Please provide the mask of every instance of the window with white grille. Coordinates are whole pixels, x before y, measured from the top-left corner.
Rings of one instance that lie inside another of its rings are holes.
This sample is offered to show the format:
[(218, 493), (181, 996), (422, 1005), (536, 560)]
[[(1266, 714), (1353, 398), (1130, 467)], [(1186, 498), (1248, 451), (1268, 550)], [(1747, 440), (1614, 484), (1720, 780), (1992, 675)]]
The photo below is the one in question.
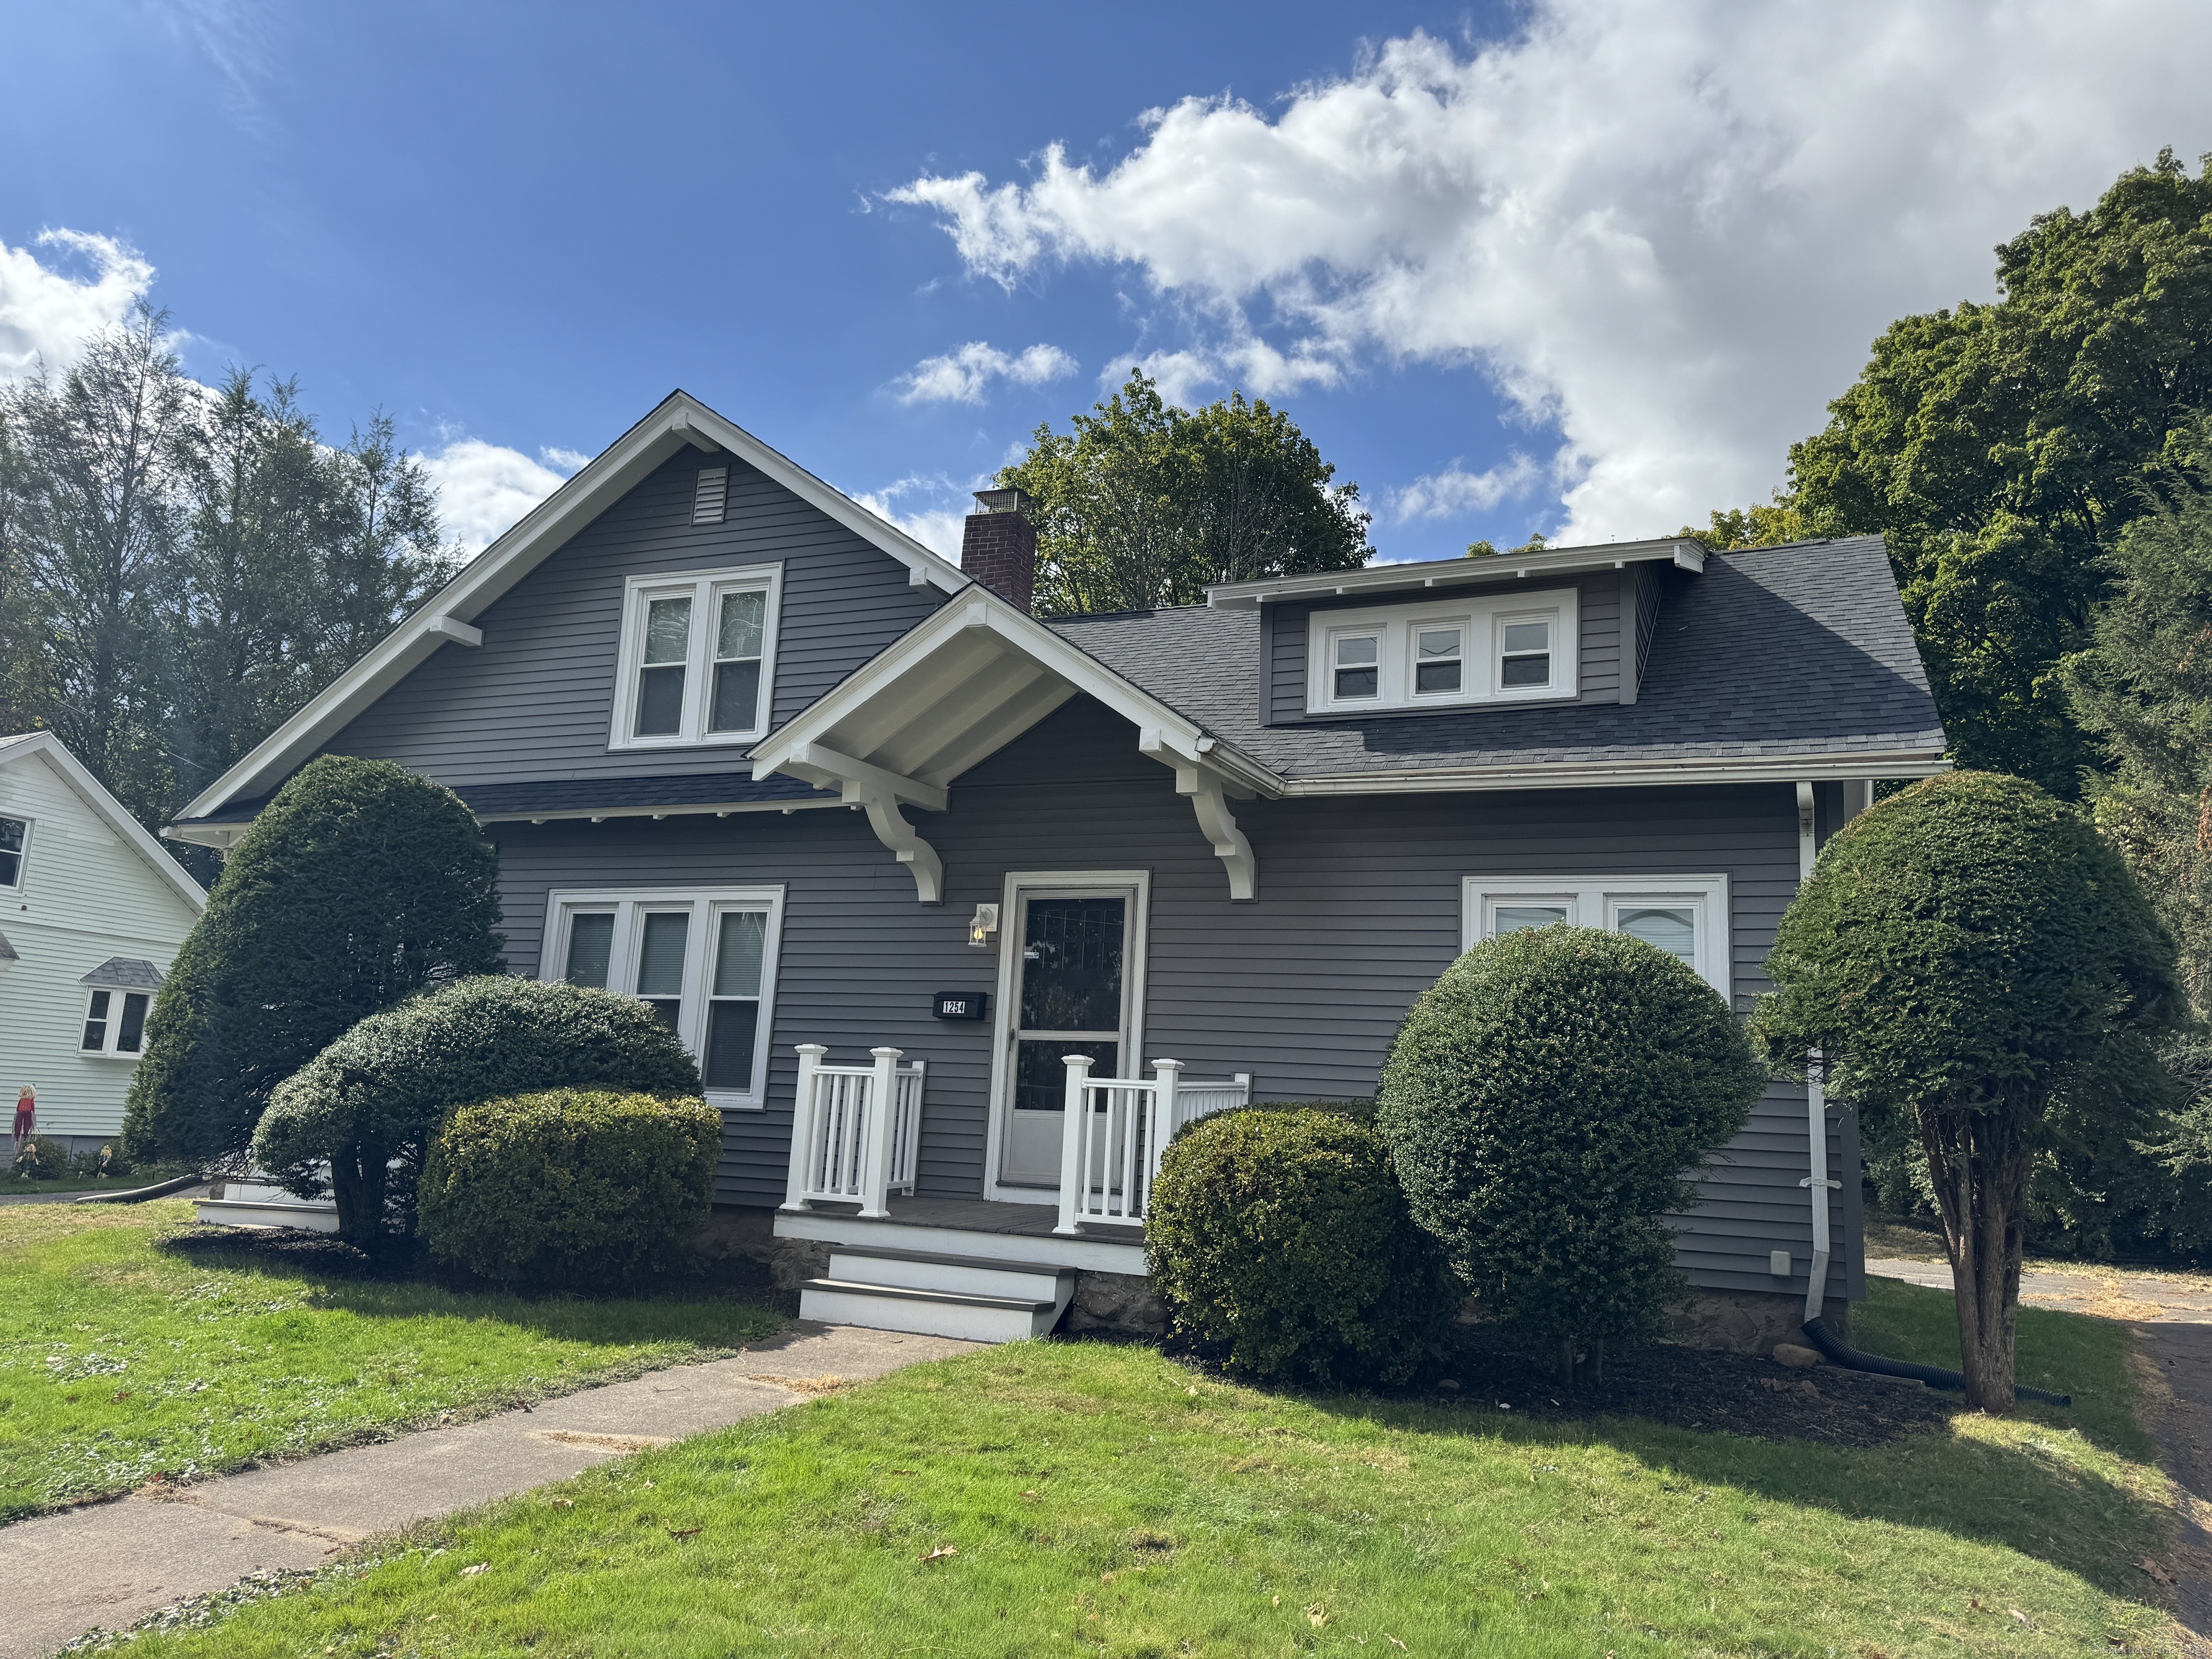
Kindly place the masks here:
[(631, 577), (627, 583), (610, 747), (617, 750), (697, 745), (756, 740), (766, 732), (772, 692), (781, 566), (767, 566), (691, 574)]

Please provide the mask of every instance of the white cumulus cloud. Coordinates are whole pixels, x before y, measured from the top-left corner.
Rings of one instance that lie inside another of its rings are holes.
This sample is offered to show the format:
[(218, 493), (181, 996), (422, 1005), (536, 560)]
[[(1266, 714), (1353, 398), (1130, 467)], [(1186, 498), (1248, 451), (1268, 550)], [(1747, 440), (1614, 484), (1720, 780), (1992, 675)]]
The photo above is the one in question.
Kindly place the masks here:
[[(0, 384), (33, 374), (41, 362), (58, 372), (75, 362), (84, 343), (100, 330), (123, 322), (151, 287), (155, 269), (138, 251), (112, 237), (58, 228), (40, 233), (33, 244), (57, 256), (50, 264), (28, 247), (15, 249), (0, 241)], [(81, 268), (77, 275), (66, 268), (72, 261)]]
[(1071, 355), (1049, 343), (1037, 343), (1013, 356), (981, 341), (969, 343), (947, 354), (925, 358), (897, 382), (897, 398), (902, 404), (946, 402), (981, 403), (992, 380), (1003, 379), (1031, 387), (1044, 385), (1073, 374), (1079, 366)]
[(1547, 477), (1546, 470), (1525, 453), (1516, 452), (1503, 464), (1478, 471), (1469, 471), (1456, 462), (1439, 472), (1423, 476), (1387, 495), (1385, 507), (1398, 522), (1462, 516), (1493, 508), (1504, 501), (1526, 495)]
[(589, 458), (571, 451), (547, 447), (536, 460), (517, 449), (464, 437), (446, 442), (441, 449), (422, 453), (422, 463), (439, 489), (441, 511), (447, 538), (475, 551), (488, 545), (547, 496)]
[[(1747, 6), (1732, 0), (1534, 0), (1510, 37), (1460, 47), (1419, 33), (1373, 48), (1347, 73), (1303, 85), (1266, 110), (1231, 98), (1194, 98), (1146, 113), (1143, 140), (1110, 167), (1075, 163), (1055, 144), (1024, 182), (926, 175), (889, 194), (934, 212), (970, 272), (1008, 286), (1064, 262), (1127, 265), (1223, 337), (1193, 351), (1218, 369), (1240, 341), (1266, 336), (1282, 363), (1329, 368), (1419, 362), (1479, 370), (1508, 398), (1513, 419), (1553, 430), (1565, 533), (1578, 538), (1650, 533), (1766, 494), (1780, 479), (1787, 442), (1817, 428), (1881, 329), (1898, 315), (1992, 295), (1990, 247), (2060, 202), (2083, 208), (2121, 171), (2170, 144), (2185, 156), (2212, 146), (2200, 69), (2212, 59), (2212, 8), (2178, 0), (1874, 0), (1845, 8), (1803, 0)], [(1257, 389), (1267, 366), (1227, 365)], [(1442, 500), (1431, 479), (1407, 498)]]
[[(967, 514), (974, 509), (970, 494), (944, 476), (910, 475), (873, 491), (853, 492), (854, 500), (940, 555), (958, 561)], [(985, 481), (978, 480), (971, 488), (986, 488)], [(901, 509), (902, 500), (915, 503)]]

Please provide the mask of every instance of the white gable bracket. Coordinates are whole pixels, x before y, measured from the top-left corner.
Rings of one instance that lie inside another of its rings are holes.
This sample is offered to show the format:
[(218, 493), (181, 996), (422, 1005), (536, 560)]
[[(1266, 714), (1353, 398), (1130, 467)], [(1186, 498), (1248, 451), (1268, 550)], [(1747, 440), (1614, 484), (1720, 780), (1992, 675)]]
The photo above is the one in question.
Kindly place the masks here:
[(876, 836), (898, 861), (908, 866), (916, 882), (919, 902), (942, 903), (942, 861), (902, 814), (900, 804), (908, 801), (932, 811), (945, 811), (949, 799), (947, 789), (905, 777), (814, 743), (803, 741), (793, 744), (788, 757), (772, 764), (764, 760), (756, 763), (756, 777), (765, 777), (777, 769), (819, 786), (837, 787), (845, 804), (864, 809)]
[[(1139, 751), (1174, 769), (1177, 793), (1190, 800), (1200, 830), (1225, 867), (1232, 901), (1247, 902), (1256, 899), (1257, 861), (1248, 840), (1236, 822), (1226, 799), (1231, 785), (1198, 756), (1180, 756), (1158, 730), (1147, 728), (1139, 731)], [(1196, 746), (1201, 752), (1214, 747), (1210, 740), (1201, 739)]]
[(943, 874), (941, 859), (904, 817), (897, 802), (881, 792), (848, 782), (842, 792), (848, 803), (862, 806), (878, 840), (903, 864), (908, 866), (916, 883), (918, 902), (927, 904), (943, 902)]
[(483, 630), (451, 616), (441, 615), (431, 619), (425, 629), (426, 635), (434, 635), (470, 647), (481, 647), (483, 639)]

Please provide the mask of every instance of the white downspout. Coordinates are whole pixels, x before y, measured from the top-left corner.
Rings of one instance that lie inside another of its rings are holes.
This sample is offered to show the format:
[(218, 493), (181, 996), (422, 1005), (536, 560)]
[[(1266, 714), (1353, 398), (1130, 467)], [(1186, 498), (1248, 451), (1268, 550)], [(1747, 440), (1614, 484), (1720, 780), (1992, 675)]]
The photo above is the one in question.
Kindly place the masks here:
[[(1816, 1050), (1808, 1055), (1807, 1113), (1808, 1143), (1808, 1176), (1799, 1183), (1810, 1195), (1813, 1253), (1805, 1303), (1804, 1321), (1808, 1323), (1821, 1315), (1832, 1247), (1829, 1192), (1841, 1184), (1828, 1177), (1825, 1115), (1825, 1081), (1821, 1054)], [(1796, 785), (1799, 823), (1798, 843), (1800, 887), (1810, 878), (1817, 854), (1815, 799), (1812, 783), (1802, 781)]]

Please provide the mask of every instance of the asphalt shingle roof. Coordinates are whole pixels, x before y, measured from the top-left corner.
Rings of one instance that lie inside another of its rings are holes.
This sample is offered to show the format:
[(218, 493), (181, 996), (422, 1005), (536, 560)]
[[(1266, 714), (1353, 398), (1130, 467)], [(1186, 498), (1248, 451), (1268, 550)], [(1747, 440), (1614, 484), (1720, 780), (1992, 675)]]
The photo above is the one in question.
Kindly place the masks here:
[[(548, 780), (508, 783), (456, 786), (455, 792), (472, 811), (483, 816), (634, 808), (815, 800), (830, 797), (805, 781), (778, 775), (757, 781), (743, 770), (699, 775)], [(183, 822), (224, 824), (250, 823), (272, 799), (270, 795), (233, 800), (204, 817)]]
[(1637, 703), (1468, 708), (1449, 713), (1340, 717), (1266, 726), (1260, 720), (1259, 612), (1189, 607), (1052, 622), (1064, 638), (1278, 772), (1291, 777), (1449, 768), (1786, 757), (1845, 757), (1855, 751), (1942, 750), (1946, 741), (1881, 538), (1860, 538), (1746, 550), (1709, 558), (1703, 574), (1673, 576), (1661, 612)]

